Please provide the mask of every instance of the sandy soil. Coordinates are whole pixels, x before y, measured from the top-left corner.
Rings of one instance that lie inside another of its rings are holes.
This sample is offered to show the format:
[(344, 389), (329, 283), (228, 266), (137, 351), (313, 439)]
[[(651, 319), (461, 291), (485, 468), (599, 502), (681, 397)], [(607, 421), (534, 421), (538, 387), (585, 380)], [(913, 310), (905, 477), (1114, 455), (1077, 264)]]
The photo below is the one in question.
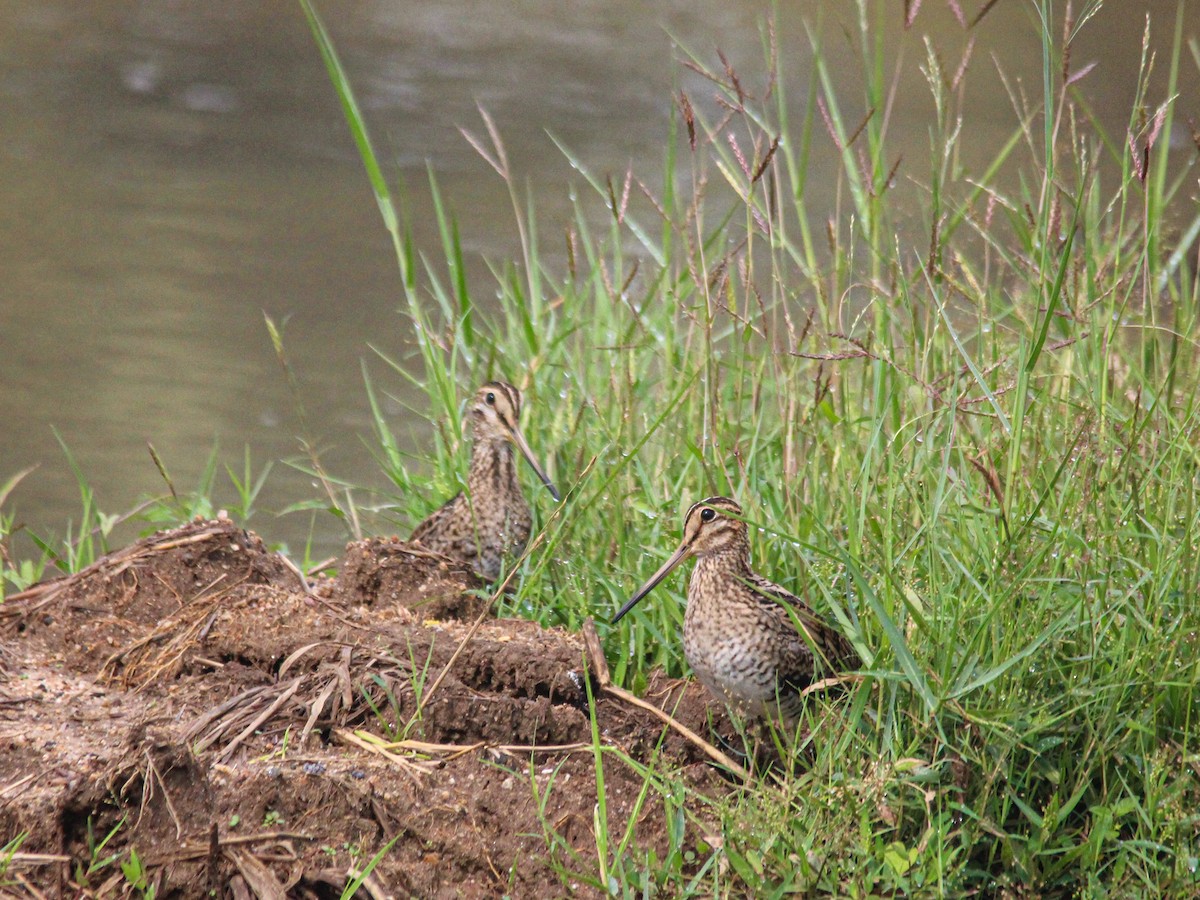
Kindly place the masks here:
[[(382, 846), (396, 839), (359, 897), (551, 897), (594, 892), (571, 873), (595, 876), (594, 806), (598, 800), (581, 637), (518, 620), (485, 619), (473, 635), (468, 632), (485, 605), (472, 576), (396, 540), (376, 539), (349, 545), (337, 577), (306, 586), (257, 536), (220, 519), (157, 534), (111, 555), (74, 577), (38, 586), (0, 607), (0, 842), (27, 832), (0, 888), (21, 896), (116, 896), (128, 893), (131, 879), (118, 866), (134, 848), (158, 897), (336, 897)], [(607, 695), (594, 703), (602, 741), (643, 762), (655, 756), (705, 794), (731, 789), (698, 749), (645, 711)], [(646, 695), (692, 728), (706, 734), (710, 709), (699, 687), (661, 680)], [(633, 813), (644, 781), (628, 764), (606, 756), (604, 778), (609, 820), (623, 826)], [(653, 797), (638, 813), (637, 841), (663, 855), (666, 821)], [(410, 743), (389, 749), (379, 746), (397, 722)], [(561, 834), (564, 849), (551, 856), (544, 829)], [(122, 858), (86, 875), (91, 862)]]

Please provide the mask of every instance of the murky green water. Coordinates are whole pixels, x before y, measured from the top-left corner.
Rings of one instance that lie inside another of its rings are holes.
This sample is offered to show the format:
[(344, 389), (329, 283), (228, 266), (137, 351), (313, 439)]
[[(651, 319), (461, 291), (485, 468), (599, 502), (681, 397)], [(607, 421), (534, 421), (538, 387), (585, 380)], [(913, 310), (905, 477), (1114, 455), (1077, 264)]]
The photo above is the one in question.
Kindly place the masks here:
[[(287, 344), (328, 469), (371, 486), (382, 482), (361, 438), (370, 428), (359, 366), (371, 342), (396, 358), (410, 356), (393, 257), (345, 125), (298, 6), (278, 0), (253, 3), (0, 0), (0, 483), (26, 465), (40, 465), (9, 501), (32, 528), (60, 532), (79, 508), (77, 490), (52, 428), (71, 447), (105, 511), (120, 512), (163, 486), (144, 444), (153, 441), (181, 488), (193, 487), (216, 440), (223, 460), (238, 463), (247, 444), (257, 463), (298, 455), (296, 413), (263, 325), (263, 311), (286, 321)], [(571, 170), (546, 133), (560, 137), (595, 171), (658, 176), (673, 86), (704, 96), (704, 83), (676, 63), (675, 38), (711, 60), (718, 45), (751, 81), (762, 73), (758, 23), (770, 5), (743, 1), (642, 3), (631, 0), (399, 3), (320, 2), (392, 174), (406, 178), (419, 243), (437, 251), (424, 176), (428, 160), (460, 217), (467, 253), (499, 260), (516, 250), (506, 189), (457, 132), (459, 124), (478, 130), (477, 101), (489, 110), (503, 132), (514, 169), (534, 190), (545, 234), (560, 234), (568, 216)], [(992, 56), (1034, 96), (1040, 91), (1040, 53), (1029, 2), (1003, 0), (979, 29), (968, 86), (972, 114), (965, 151), (986, 159), (1015, 118)], [(1099, 63), (1082, 87), (1118, 135), (1130, 107), (1146, 9), (1160, 54), (1170, 46), (1176, 3), (1110, 3), (1084, 32), (1074, 59)], [(910, 32), (900, 29), (900, 3), (887, 5), (905, 65), (890, 123), (894, 148), (906, 157), (899, 177), (926, 178), (931, 103), (917, 67), (927, 34), (951, 64), (966, 41), (947, 4), (929, 1)], [(277, 465), (252, 523), (268, 540), (302, 544), (310, 525), (302, 514), (275, 520), (269, 513), (315, 493), (306, 476)], [(797, 101), (809, 61), (804, 23), (816, 21), (821, 3), (784, 3), (779, 43)], [(832, 55), (852, 101), (859, 68), (839, 28), (827, 29)], [(1185, 53), (1179, 122), (1198, 118), (1196, 65)], [(427, 426), (391, 409), (400, 437), (418, 447)], [(336, 549), (344, 536), (326, 519), (317, 534), (321, 548)], [(1184, 36), (1200, 37), (1200, 3), (1188, 2)], [(403, 391), (404, 385), (375, 364), (385, 390)], [(478, 264), (474, 285), (477, 298), (492, 293)]]

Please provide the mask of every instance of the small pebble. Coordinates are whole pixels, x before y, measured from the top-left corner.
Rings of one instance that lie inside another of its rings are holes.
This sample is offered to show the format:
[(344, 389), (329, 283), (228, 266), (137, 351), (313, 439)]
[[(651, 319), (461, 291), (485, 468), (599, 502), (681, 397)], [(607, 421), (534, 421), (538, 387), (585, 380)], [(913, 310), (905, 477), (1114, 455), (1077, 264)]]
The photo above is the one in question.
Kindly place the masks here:
[(361, 780), (366, 777), (365, 772), (360, 769), (351, 770), (350, 774), (352, 778)]
[(281, 774), (281, 770), (279, 766), (275, 765), (271, 765), (267, 767), (266, 772), (267, 775), (272, 778), (278, 778)]
[(317, 762), (309, 762), (304, 764), (303, 769), (304, 773), (310, 775), (319, 775), (324, 773), (326, 769), (325, 763)]

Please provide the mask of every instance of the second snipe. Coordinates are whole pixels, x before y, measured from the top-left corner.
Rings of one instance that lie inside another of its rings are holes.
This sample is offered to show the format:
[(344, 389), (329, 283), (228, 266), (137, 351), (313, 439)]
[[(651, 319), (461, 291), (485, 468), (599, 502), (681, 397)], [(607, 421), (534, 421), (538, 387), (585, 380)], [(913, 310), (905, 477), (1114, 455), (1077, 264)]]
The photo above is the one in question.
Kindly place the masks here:
[(614, 624), (689, 556), (698, 557), (688, 588), (683, 638), (685, 657), (701, 682), (718, 698), (739, 711), (752, 716), (781, 716), (785, 722), (794, 721), (801, 710), (803, 689), (818, 679), (860, 666), (859, 657), (846, 637), (815, 615), (800, 599), (754, 572), (750, 565), (749, 541), (740, 506), (729, 498), (713, 497), (692, 505), (685, 517), (682, 544), (614, 616)]
[(473, 435), (473, 444), (466, 489), (448, 501), (415, 528), (410, 538), (437, 552), (466, 563), (482, 578), (493, 582), (498, 576), (506, 559), (510, 562), (519, 556), (528, 541), (532, 525), (531, 511), (518, 480), (513, 451), (514, 443), (557, 502), (562, 499), (556, 488), (533, 454), (518, 424), (521, 406), (521, 393), (509, 383), (494, 381), (484, 384), (474, 395), (469, 411)]

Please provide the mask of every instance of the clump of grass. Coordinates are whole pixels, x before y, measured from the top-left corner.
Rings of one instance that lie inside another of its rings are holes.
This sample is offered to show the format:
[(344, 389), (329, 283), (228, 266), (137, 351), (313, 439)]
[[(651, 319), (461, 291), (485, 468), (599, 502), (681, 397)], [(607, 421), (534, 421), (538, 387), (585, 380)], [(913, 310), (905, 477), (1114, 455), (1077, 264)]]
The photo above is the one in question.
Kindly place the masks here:
[[(548, 239), (513, 179), (498, 127), (484, 114), (486, 138), (466, 135), (511, 190), (522, 258), (494, 267), (496, 300), (478, 305), (467, 282), (453, 212), (429, 177), (442, 238), (440, 262), (414, 248), (337, 60), (308, 7), (394, 242), (417, 358), (387, 361), (390, 374), (423, 386), (437, 431), (428, 459), (404, 459), (369, 382), (381, 465), (397, 489), (390, 501), (400, 521), (415, 522), (462, 483), (460, 397), (487, 377), (506, 376), (529, 395), (528, 433), (572, 496), (507, 607), (547, 624), (579, 625), (589, 614), (603, 621), (674, 544), (686, 504), (711, 493), (737, 495), (752, 522), (758, 562), (843, 626), (869, 661), (862, 683), (841, 700), (813, 701), (807, 763), (711, 807), (672, 779), (649, 779), (695, 822), (701, 806), (722, 825), (712, 858), (670, 865), (634, 854), (618, 823), (599, 845), (592, 884), (617, 893), (653, 883), (686, 892), (953, 893), (1104, 885), (1118, 893), (1194, 890), (1200, 847), (1196, 838), (1197, 582), (1196, 352), (1197, 284), (1165, 233), (1164, 211), (1183, 199), (1185, 166), (1167, 144), (1182, 43), (1181, 5), (1165, 102), (1154, 105), (1145, 61), (1126, 136), (1108, 135), (1081, 100), (1069, 49), (1097, 4), (1061, 16), (1047, 0), (1032, 5), (1042, 29), (1043, 93), (1035, 100), (1014, 92), (1013, 129), (981, 174), (961, 168), (963, 81), (972, 70), (967, 57), (949, 65), (930, 43), (922, 65), (934, 103), (929, 168), (902, 186), (889, 143), (880, 4), (858, 3), (864, 121), (847, 121), (818, 28), (811, 31), (810, 90), (797, 125), (785, 92), (795, 82), (767, 29), (768, 77), (756, 87), (730, 68), (692, 55), (687, 64), (706, 79), (716, 102), (679, 93), (659, 188), (596, 177), (564, 147), (594, 193)], [(606, 635), (615, 680), (637, 687), (654, 665), (681, 674), (682, 578), (674, 578), (643, 611)], [(804, 200), (817, 155), (836, 154), (837, 216), (816, 216)], [(1200, 230), (1194, 209), (1183, 239)], [(916, 234), (906, 210), (922, 211)]]
[[(139, 513), (139, 518), (160, 527), (171, 527), (198, 517), (206, 519), (214, 518), (220, 511), (216, 505), (219, 446), (213, 447), (195, 488), (190, 491), (179, 491), (164, 461), (152, 444), (148, 444), (149, 453), (169, 492), (167, 496), (154, 500)], [(224, 470), (233, 494), (232, 502), (223, 507), (224, 512), (239, 522), (246, 523), (254, 518), (258, 497), (273, 467), (273, 463), (267, 462), (256, 474), (250, 447), (244, 447), (241, 473), (226, 463)]]
[[(109, 551), (109, 540), (114, 528), (123, 521), (140, 513), (154, 502), (150, 500), (126, 514), (111, 514), (103, 512), (95, 496), (93, 488), (69, 447), (55, 430), (56, 436), (78, 484), (80, 496), (80, 517), (78, 523), (68, 523), (64, 536), (60, 539), (32, 531), (21, 522), (15, 512), (3, 509), (10, 496), (22, 480), (34, 471), (34, 467), (18, 472), (0, 487), (0, 601), (11, 588), (20, 591), (43, 579), (48, 566), (62, 574), (78, 572)], [(40, 554), (36, 561), (29, 558), (18, 559), (12, 548), (12, 539), (18, 535), (28, 540)]]
[(0, 603), (10, 591), (22, 591), (40, 579), (46, 560), (45, 554), (38, 562), (27, 558), (19, 558), (11, 548), (11, 540), (14, 534), (23, 528), (15, 513), (4, 509), (7, 500), (19, 483), (34, 470), (30, 468), (17, 473), (9, 478), (0, 488)]
[[(129, 522), (143, 523), (143, 530), (175, 527), (196, 517), (212, 518), (223, 512), (241, 523), (248, 523), (256, 513), (255, 505), (274, 464), (266, 463), (256, 475), (249, 446), (245, 447), (241, 473), (228, 464), (224, 466), (229, 486), (218, 483), (219, 448), (215, 445), (195, 487), (191, 491), (178, 489), (165, 462), (151, 443), (147, 445), (151, 460), (163, 480), (168, 494), (148, 498), (126, 512), (115, 514), (105, 513), (96, 498), (91, 482), (60, 435), (59, 441), (77, 483), (80, 495), (80, 515), (78, 523), (68, 522), (62, 538), (26, 528), (15, 513), (4, 508), (11, 494), (33, 468), (22, 471), (0, 486), (0, 601), (8, 593), (25, 589), (47, 577), (48, 565), (58, 575), (75, 573), (94, 563), (109, 551), (117, 527)], [(39, 559), (21, 558), (12, 548), (12, 539), (20, 534), (40, 553)], [(304, 558), (306, 569), (312, 564), (307, 553)], [(229, 501), (218, 505), (217, 494)]]

